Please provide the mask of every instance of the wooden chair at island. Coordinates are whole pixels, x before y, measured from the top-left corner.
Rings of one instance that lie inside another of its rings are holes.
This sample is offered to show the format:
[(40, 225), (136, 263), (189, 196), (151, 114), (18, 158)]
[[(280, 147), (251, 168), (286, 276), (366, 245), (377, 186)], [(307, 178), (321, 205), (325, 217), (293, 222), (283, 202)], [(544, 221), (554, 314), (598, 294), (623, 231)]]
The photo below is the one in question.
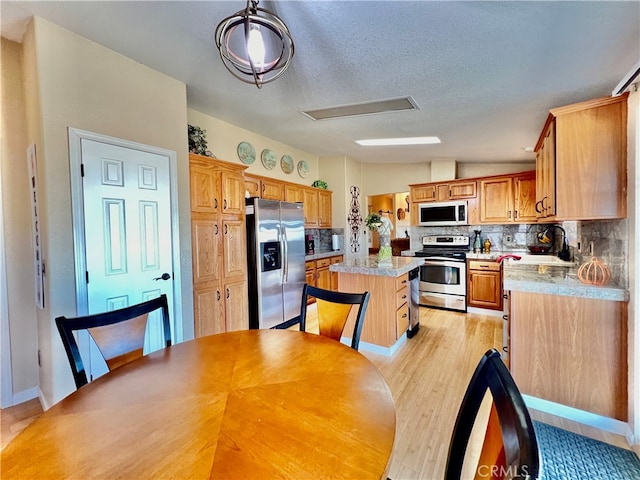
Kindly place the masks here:
[(165, 347), (171, 347), (171, 334), (167, 296), (163, 293), (160, 297), (138, 304), (107, 312), (72, 318), (60, 316), (55, 319), (72, 371), (77, 389), (88, 383), (86, 372), (73, 332), (79, 330), (87, 330), (93, 339), (104, 358), (110, 371), (143, 355), (144, 341), (149, 313), (160, 310), (162, 317)]
[(370, 295), (369, 292), (359, 293), (347, 293), (327, 290), (305, 284), (302, 293), (301, 311), (299, 316), (300, 326), (300, 331), (306, 331), (307, 299), (312, 296), (316, 299), (319, 330), (319, 334), (340, 341), (352, 307), (358, 306), (351, 343), (353, 349), (358, 350), (359, 343), (365, 315)]
[(445, 473), (445, 480), (457, 480), (461, 478), (462, 470), (469, 439), (486, 392), (490, 391), (493, 401), (482, 448), (475, 472), (475, 479), (501, 479), (505, 478), (530, 479), (538, 478), (540, 467), (539, 451), (535, 431), (526, 405), (514, 381), (496, 349), (490, 349), (481, 359), (470, 381), (457, 416), (450, 444)]

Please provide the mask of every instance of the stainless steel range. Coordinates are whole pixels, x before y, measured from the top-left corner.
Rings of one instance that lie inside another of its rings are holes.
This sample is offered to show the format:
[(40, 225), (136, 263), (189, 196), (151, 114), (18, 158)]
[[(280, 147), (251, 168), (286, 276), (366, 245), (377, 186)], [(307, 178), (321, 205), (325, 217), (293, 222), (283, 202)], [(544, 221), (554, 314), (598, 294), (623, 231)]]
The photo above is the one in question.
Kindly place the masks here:
[(415, 256), (425, 257), (425, 263), (420, 267), (419, 284), (419, 305), (467, 312), (466, 301), (466, 254), (469, 250), (470, 241), (469, 236), (463, 235), (452, 236), (442, 235), (430, 235), (422, 238), (423, 249), (415, 252)]

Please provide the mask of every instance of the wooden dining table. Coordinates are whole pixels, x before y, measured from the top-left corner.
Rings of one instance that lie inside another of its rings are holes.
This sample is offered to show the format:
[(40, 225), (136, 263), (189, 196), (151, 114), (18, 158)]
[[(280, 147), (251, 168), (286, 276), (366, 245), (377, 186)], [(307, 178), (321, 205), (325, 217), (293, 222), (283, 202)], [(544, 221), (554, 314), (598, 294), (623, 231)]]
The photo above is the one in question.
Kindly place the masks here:
[(207, 478), (230, 479), (322, 478), (377, 479), (385, 477), (395, 438), (396, 413), (392, 395), (381, 373), (366, 357), (337, 341), (318, 335), (291, 330), (247, 330), (203, 337), (152, 353), (119, 368), (77, 390), (47, 411), (23, 431), (2, 451), (0, 467), (2, 478), (79, 478), (137, 479), (160, 478), (189, 479)]

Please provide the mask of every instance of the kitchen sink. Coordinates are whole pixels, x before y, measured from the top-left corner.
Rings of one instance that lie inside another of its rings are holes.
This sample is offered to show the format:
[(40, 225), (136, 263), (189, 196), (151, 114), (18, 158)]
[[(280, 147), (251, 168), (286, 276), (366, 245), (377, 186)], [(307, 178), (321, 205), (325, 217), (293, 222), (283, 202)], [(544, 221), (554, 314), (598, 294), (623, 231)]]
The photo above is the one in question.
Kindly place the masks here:
[(506, 259), (507, 263), (515, 265), (517, 264), (540, 265), (568, 266), (573, 266), (576, 262), (562, 260), (555, 255), (547, 255), (525, 254), (518, 254), (521, 258), (520, 260), (516, 260), (512, 258)]

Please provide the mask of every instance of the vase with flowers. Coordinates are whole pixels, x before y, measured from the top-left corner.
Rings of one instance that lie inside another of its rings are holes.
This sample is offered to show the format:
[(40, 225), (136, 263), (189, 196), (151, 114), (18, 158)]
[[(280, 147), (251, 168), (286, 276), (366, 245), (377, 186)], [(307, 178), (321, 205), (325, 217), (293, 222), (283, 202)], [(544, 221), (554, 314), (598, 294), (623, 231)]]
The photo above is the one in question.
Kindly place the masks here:
[(377, 258), (379, 264), (391, 264), (392, 250), (390, 243), (391, 237), (391, 232), (393, 229), (393, 225), (389, 219), (380, 215), (380, 214), (373, 212), (366, 217), (365, 222), (370, 231), (377, 230), (379, 237), (379, 244), (380, 244)]

